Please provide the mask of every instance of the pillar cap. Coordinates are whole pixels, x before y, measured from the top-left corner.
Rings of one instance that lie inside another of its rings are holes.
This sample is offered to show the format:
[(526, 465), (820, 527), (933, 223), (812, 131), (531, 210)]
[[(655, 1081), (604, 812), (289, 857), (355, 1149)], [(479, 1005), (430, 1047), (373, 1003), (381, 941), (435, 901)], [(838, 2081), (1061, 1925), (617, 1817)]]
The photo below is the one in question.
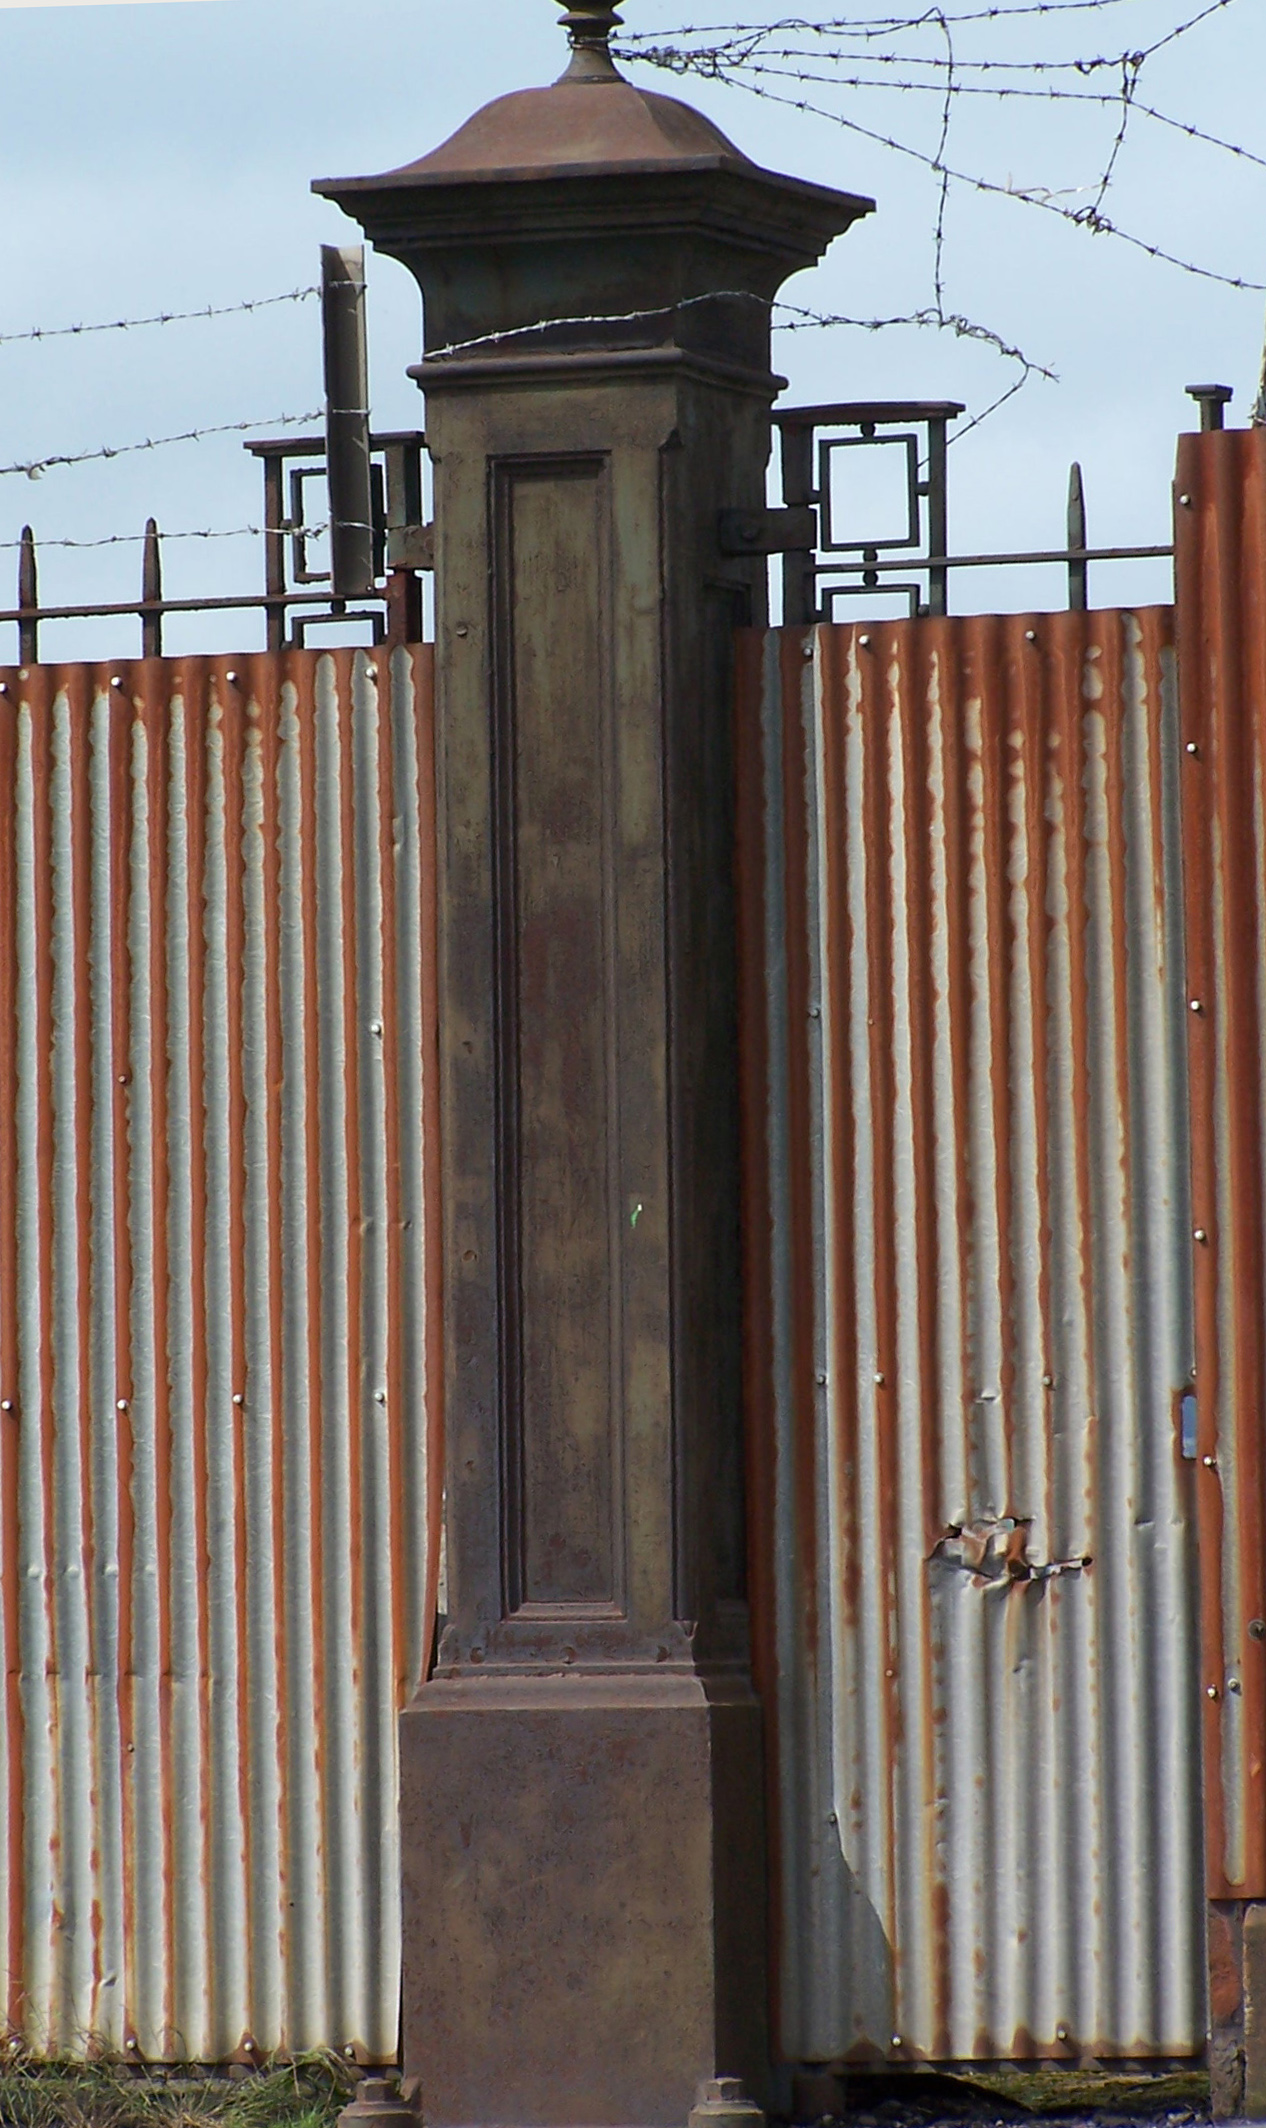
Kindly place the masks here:
[(409, 264), (424, 288), (428, 348), (446, 349), (545, 322), (662, 310), (714, 292), (745, 292), (768, 303), (788, 274), (815, 264), (832, 238), (874, 209), (873, 200), (765, 170), (743, 153), (708, 117), (680, 100), (635, 86), (616, 71), (607, 48), (614, 9), (600, 0), (570, 0), (573, 65), (554, 85), (504, 95), (479, 110), (440, 146), (406, 165), (375, 175), (319, 180), (312, 187), (357, 220), (377, 248)]

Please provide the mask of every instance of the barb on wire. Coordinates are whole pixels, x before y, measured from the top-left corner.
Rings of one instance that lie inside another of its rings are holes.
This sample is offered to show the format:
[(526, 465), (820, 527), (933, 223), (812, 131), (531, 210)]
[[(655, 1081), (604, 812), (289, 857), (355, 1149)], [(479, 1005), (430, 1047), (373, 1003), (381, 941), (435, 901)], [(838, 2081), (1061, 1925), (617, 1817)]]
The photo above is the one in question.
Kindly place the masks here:
[(325, 418), (322, 409), (302, 414), (276, 417), (266, 421), (254, 420), (212, 425), (164, 437), (143, 439), (129, 444), (108, 446), (73, 454), (53, 454), (40, 459), (0, 466), (0, 477), (22, 474), (33, 480), (52, 468), (78, 465), (161, 448), (224, 434), (313, 424)]
[(251, 313), (269, 307), (306, 301), (321, 293), (315, 284), (276, 295), (224, 305), (210, 305), (187, 311), (163, 311), (146, 317), (77, 324), (58, 327), (37, 327), (17, 332), (0, 333), (0, 346), (123, 331)]

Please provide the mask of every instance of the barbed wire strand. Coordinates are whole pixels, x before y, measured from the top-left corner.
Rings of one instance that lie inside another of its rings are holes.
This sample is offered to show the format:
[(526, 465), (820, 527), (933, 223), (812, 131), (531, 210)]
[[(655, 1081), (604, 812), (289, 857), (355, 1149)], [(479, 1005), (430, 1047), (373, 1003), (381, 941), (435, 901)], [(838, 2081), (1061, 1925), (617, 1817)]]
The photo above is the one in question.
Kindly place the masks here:
[(1155, 260), (1202, 279), (1240, 291), (1266, 293), (1266, 282), (1225, 273), (1178, 256), (1119, 226), (1098, 209), (1061, 207), (1056, 194), (1039, 187), (1017, 187), (978, 176), (937, 161), (935, 156), (855, 119), (800, 98), (779, 95), (730, 73), (716, 77), (746, 92), (808, 115), (816, 115), (919, 163), (939, 177), (945, 170), (952, 182), (985, 195), (1011, 199), (1049, 212), (1070, 223), (1116, 239)]
[(52, 327), (37, 327), (18, 332), (0, 333), (0, 346), (37, 342), (51, 339), (136, 330), (148, 327), (219, 318), (250, 313), (270, 307), (307, 301), (321, 293), (316, 284), (277, 295), (246, 300), (226, 305), (209, 305), (189, 311), (164, 311), (146, 317)]
[(149, 438), (127, 444), (108, 446), (73, 454), (53, 454), (36, 460), (0, 466), (0, 477), (20, 474), (33, 479), (54, 468), (75, 466), (204, 439), (209, 437), (257, 429), (262, 430), (305, 425), (324, 420), (324, 408), (298, 415), (285, 415), (266, 420), (241, 421), (207, 426), (159, 438)]
[[(1232, 5), (1234, 0), (1209, 0), (1145, 45), (1111, 56), (1105, 53), (1058, 58), (960, 60), (953, 30), (966, 24), (1023, 16), (1052, 18), (1102, 11), (1097, 0), (1029, 0), (1029, 4), (968, 9), (932, 5), (915, 14), (813, 24), (797, 18), (766, 25), (691, 26), (673, 33), (632, 33), (619, 40), (628, 57), (682, 72), (694, 71), (807, 114), (820, 116), (924, 166), (938, 181), (932, 240), (932, 303), (887, 319), (835, 319), (783, 305), (787, 331), (830, 322), (875, 331), (901, 325), (933, 327), (984, 343), (1021, 370), (1010, 386), (954, 436), (958, 442), (1009, 401), (1037, 374), (1053, 374), (999, 334), (948, 308), (946, 294), (947, 223), (951, 186), (1034, 205), (1094, 234), (1112, 235), (1160, 263), (1239, 290), (1263, 285), (1180, 256), (1118, 225), (1105, 211), (1135, 113), (1253, 163), (1264, 161), (1239, 144), (1222, 140), (1140, 101), (1140, 84), (1147, 61)], [(950, 160), (954, 107), (963, 94), (1092, 103), (1120, 114), (1105, 160), (1093, 186), (1060, 189), (999, 183)], [(774, 82), (939, 96), (940, 130), (932, 153), (858, 119), (770, 86)], [(1094, 75), (1111, 66), (1119, 76), (1117, 93), (1033, 81), (1035, 75)], [(930, 53), (875, 49), (915, 32), (933, 35), (941, 48)], [(864, 72), (847, 76), (842, 70), (861, 61)]]
[[(211, 528), (164, 531), (159, 528), (155, 535), (162, 544), (179, 540), (205, 541), (253, 536), (268, 536), (314, 540), (328, 533), (329, 526), (327, 522), (309, 525), (286, 524), (273, 528), (252, 524), (231, 528)], [(147, 533), (109, 535), (91, 539), (40, 538), (33, 541), (38, 553), (48, 550), (92, 550), (125, 545), (145, 544), (151, 536)], [(0, 552), (20, 551), (25, 543), (21, 540), (0, 541)]]

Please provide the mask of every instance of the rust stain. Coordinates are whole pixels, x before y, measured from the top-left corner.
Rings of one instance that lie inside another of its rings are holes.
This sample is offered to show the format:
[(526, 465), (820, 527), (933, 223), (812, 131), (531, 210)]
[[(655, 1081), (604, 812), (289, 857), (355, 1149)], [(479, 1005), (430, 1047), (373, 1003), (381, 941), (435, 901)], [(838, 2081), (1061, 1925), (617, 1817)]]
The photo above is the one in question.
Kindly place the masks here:
[[(35, 1075), (0, 1112), (0, 1577), (5, 1595), (4, 1988), (11, 2023), (34, 2044), (105, 2044), (161, 2060), (349, 2043), (368, 2062), (394, 2053), (397, 2005), (390, 1893), (374, 1843), (342, 1842), (347, 1868), (335, 1879), (324, 1834), (351, 1810), (388, 1808), (395, 1776), (390, 1723), (361, 1703), (370, 1682), (385, 1674), (401, 1699), (426, 1667), (434, 1614), (441, 1495), (431, 657), (416, 649), (395, 654), (408, 705), (395, 703), (389, 653), (375, 654), (374, 791), (352, 787), (352, 651), (0, 671), (0, 1065)], [(400, 1114), (422, 1114), (425, 1367), (404, 1368), (396, 1323), (387, 1368), (386, 1542), (367, 1543), (358, 1406), (371, 1387), (360, 1356), (368, 1326), (352, 1277), (346, 1376), (353, 1407), (343, 1431), (353, 1510), (340, 1561), (322, 1544), (325, 1459), (336, 1443), (320, 1377), (326, 1351), (320, 1241), (330, 1217), (323, 1058), (316, 1035), (318, 847), (314, 672), (327, 657), (341, 797), (332, 826), (349, 988), (332, 1052), (347, 1060), (346, 1160), (353, 1226), (367, 1213), (359, 1182), (369, 1159), (388, 1176), (385, 1303), (398, 1320)], [(281, 990), (281, 689), (297, 691), (296, 1010)], [(283, 1090), (298, 1079), (308, 1187), (294, 1209), (314, 1244), (298, 1280), (282, 1245)], [(367, 1149), (354, 1075), (358, 1004), (373, 976), (384, 998), (381, 1142)], [(403, 807), (421, 856), (415, 960), (404, 967), (394, 826)], [(311, 1528), (294, 1528), (281, 1424), (290, 1409), (309, 1474)], [(21, 1302), (13, 1231), (19, 1203), (34, 1223), (33, 1310)], [(398, 1042), (394, 999), (405, 982), (420, 1004), (421, 1057)], [(24, 704), (30, 729), (29, 854), (21, 856), (19, 731)], [(388, 714), (411, 718), (412, 788), (398, 788)], [(313, 1618), (315, 1682), (295, 1672), (294, 1601)], [(399, 1599), (405, 1542), (421, 1557), (421, 1619)], [(18, 994), (19, 903), (33, 920), (33, 982)], [(209, 1410), (221, 1350), (237, 1404)], [(329, 1664), (351, 1688), (341, 1713), (322, 1686)], [(310, 1379), (289, 1379), (287, 1354), (307, 1340)], [(28, 1173), (20, 1151), (21, 1097), (30, 1101)], [(306, 1688), (314, 1711), (296, 1738), (294, 1709)], [(331, 1798), (328, 1771), (338, 1758), (350, 1784)], [(331, 1572), (347, 1591), (344, 1611), (329, 1602)], [(377, 1633), (372, 1665), (359, 1641)]]
[[(1182, 710), (1188, 987), (1199, 1008), (1188, 1014), (1188, 1047), (1192, 1094), (1192, 1203), (1199, 1439), (1196, 1481), (1200, 1534), (1207, 1887), (1211, 1898), (1261, 1897), (1266, 1888), (1266, 1645), (1247, 1631), (1249, 1620), (1266, 1617), (1266, 1470), (1260, 1422), (1266, 1403), (1266, 1338), (1261, 1314), (1266, 1252), (1263, 1220), (1261, 956), (1266, 947), (1266, 831), (1262, 822), (1266, 751), (1266, 433), (1251, 429), (1182, 437), (1177, 461), (1176, 557), (1179, 668)], [(1228, 1744), (1223, 1695), (1239, 1686), (1238, 1749)]]
[[(1137, 1530), (1153, 1513), (1173, 1535), (1163, 1565), (1167, 1603), (1189, 1603), (1188, 1474), (1174, 1467), (1168, 1390), (1190, 1363), (1179, 1351), (1181, 1086), (1157, 1090), (1138, 1060), (1176, 1056), (1166, 614), (1039, 614), (796, 631), (767, 643), (765, 716), (783, 732), (781, 936), (752, 923), (745, 988), (749, 1200), (765, 1207), (749, 1237), (749, 1336), (772, 1305), (765, 1162), (790, 1119), (769, 1111), (771, 1077), (757, 1046), (784, 1022), (792, 1045), (787, 1239), (778, 1304), (790, 1326), (796, 1389), (785, 1408), (767, 1371), (762, 1428), (775, 1487), (793, 1485), (799, 1531), (817, 1519), (816, 1555), (794, 1561), (794, 1586), (754, 1562), (764, 1591), (762, 1690), (797, 1711), (775, 1740), (782, 1944), (780, 2040), (792, 2059), (842, 2059), (850, 2046), (905, 2058), (1068, 2056), (1088, 2030), (1108, 2053), (1185, 2053), (1202, 2042), (1197, 1912), (1181, 1869), (1163, 1922), (1130, 1886), (1147, 1880), (1155, 1815), (1141, 1800), (1166, 1765), (1180, 1842), (1198, 1839), (1192, 1685), (1182, 1653), (1158, 1680), (1137, 1624), (1146, 1600)], [(804, 1828), (828, 1798), (841, 1817), (842, 1880)], [(1148, 1995), (1122, 1974), (1118, 1946), (1147, 1939), (1143, 1954), (1165, 1977)], [(1101, 1707), (1121, 1688), (1133, 1695), (1129, 1740), (1106, 1748)], [(791, 1511), (781, 1493), (754, 1519), (755, 1551)], [(762, 680), (756, 638), (746, 670), (754, 729)], [(1159, 1499), (1135, 1497), (1136, 1462)]]

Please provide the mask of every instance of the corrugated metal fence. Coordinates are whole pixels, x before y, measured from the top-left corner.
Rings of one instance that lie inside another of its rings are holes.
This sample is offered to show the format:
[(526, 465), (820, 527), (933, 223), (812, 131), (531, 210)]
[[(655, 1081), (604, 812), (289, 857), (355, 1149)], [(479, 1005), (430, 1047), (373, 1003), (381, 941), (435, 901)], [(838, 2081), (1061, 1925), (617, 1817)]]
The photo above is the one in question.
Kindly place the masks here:
[(433, 1078), (431, 657), (417, 649), (0, 672), (0, 1550), (6, 1689), (0, 1704), (0, 1948), (9, 2021), (38, 2046), (103, 2041), (161, 2059), (348, 2042), (372, 2059), (396, 2054), (399, 1950), (394, 1714), (424, 1666), (433, 1600), (437, 1483), (423, 1416), (437, 1322), (424, 1179)]
[(1203, 1908), (1195, 1584), (1193, 1352), (1176, 694), (1167, 610), (873, 624), (747, 639), (740, 687), (749, 1345), (757, 1514), (759, 1659), (777, 1769), (780, 2053), (788, 2060), (1178, 2054), (1203, 2045)]
[(1213, 1899), (1266, 1898), (1266, 1260), (1266, 430), (1184, 436), (1179, 447), (1176, 521), (1178, 610), (1182, 679), (1184, 801), (1193, 1133), (1193, 1212), (1196, 1277), (1204, 1738), (1208, 1887)]

